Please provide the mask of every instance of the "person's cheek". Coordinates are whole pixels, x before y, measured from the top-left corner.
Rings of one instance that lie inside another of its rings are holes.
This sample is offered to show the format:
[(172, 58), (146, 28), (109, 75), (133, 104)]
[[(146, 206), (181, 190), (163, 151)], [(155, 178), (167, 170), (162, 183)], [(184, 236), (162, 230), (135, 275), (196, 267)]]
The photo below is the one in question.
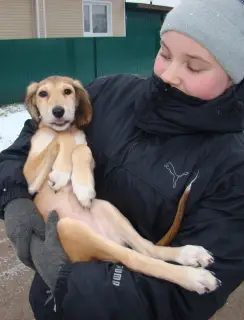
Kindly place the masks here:
[(212, 88), (212, 84), (209, 80), (209, 79), (202, 77), (199, 76), (201, 75), (192, 75), (188, 74), (184, 79), (185, 79), (184, 84), (185, 91), (188, 95), (205, 100), (207, 100), (211, 99), (210, 96)]
[(208, 72), (202, 77), (200, 82), (199, 89), (199, 94), (201, 99), (206, 100), (211, 100), (216, 98), (223, 94), (230, 86), (230, 84), (228, 76), (223, 72)]
[(208, 79), (204, 79), (206, 80), (202, 83), (201, 96), (202, 96), (201, 98), (205, 100), (211, 100), (216, 98), (221, 95), (224, 91), (223, 82), (222, 84), (220, 79), (219, 79), (220, 81), (214, 77), (209, 77)]
[(158, 76), (159, 76), (163, 73), (164, 67), (163, 60), (161, 56), (160, 55), (159, 53), (156, 57), (154, 65), (154, 73)]

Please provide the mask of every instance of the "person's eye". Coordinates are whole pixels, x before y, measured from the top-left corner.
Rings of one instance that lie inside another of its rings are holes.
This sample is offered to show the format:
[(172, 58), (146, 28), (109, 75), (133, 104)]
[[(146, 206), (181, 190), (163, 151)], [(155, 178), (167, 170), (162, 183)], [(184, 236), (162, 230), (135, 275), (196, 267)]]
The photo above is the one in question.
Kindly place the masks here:
[(199, 73), (203, 71), (202, 69), (192, 67), (192, 66), (188, 64), (187, 67), (190, 72), (195, 73)]
[(166, 53), (161, 51), (160, 55), (162, 55), (160, 56), (166, 60), (171, 60), (171, 59), (170, 55)]

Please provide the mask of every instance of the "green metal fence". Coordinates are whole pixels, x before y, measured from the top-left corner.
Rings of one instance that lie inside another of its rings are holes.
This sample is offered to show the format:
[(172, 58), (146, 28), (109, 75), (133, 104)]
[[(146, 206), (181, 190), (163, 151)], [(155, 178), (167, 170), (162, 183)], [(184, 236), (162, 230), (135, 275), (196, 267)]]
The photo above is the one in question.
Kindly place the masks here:
[(135, 10), (131, 9), (127, 11), (126, 24), (127, 32), (126, 37), (100, 38), (39, 39), (25, 40), (0, 40), (0, 105), (17, 102), (22, 102), (24, 99), (26, 87), (30, 81), (37, 81), (50, 75), (56, 74), (69, 76), (80, 79), (85, 85), (98, 76), (117, 73), (137, 73), (146, 75), (151, 74), (154, 60), (159, 44), (159, 32), (162, 19), (162, 13), (149, 11)]

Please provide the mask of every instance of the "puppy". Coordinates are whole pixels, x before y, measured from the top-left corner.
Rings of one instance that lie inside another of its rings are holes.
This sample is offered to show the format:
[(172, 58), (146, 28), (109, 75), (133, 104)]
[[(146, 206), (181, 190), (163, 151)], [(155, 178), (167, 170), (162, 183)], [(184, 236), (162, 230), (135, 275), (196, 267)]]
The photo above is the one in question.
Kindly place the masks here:
[[(85, 135), (82, 129), (84, 125), (88, 125), (92, 117), (92, 107), (87, 93), (80, 82), (66, 77), (49, 77), (38, 83), (33, 83), (28, 86), (26, 97), (26, 104), (30, 114), (37, 124), (38, 128), (31, 141), (31, 148), (24, 169), (24, 174), (28, 183), (30, 193), (35, 194), (35, 203), (45, 222), (49, 211), (57, 210), (60, 219), (57, 228), (60, 241), (67, 255), (72, 262), (85, 261), (96, 259), (122, 263), (130, 269), (144, 274), (173, 282), (191, 291), (195, 291), (201, 294), (215, 290), (218, 286), (219, 282), (212, 273), (204, 268), (214, 261), (212, 255), (202, 247), (196, 246), (187, 246), (175, 248), (160, 246), (170, 243), (178, 230), (183, 216), (185, 204), (191, 188), (192, 184), (187, 187), (180, 201), (175, 221), (166, 236), (156, 245), (141, 237), (133, 228), (129, 221), (110, 203), (95, 198), (94, 181), (93, 177), (94, 161), (90, 150), (87, 145)], [(164, 261), (172, 261), (182, 265), (171, 264)]]
[[(32, 140), (32, 146), (24, 171), (29, 187), (29, 192), (33, 194), (36, 192), (43, 193), (41, 187), (49, 173), (48, 183), (53, 191), (57, 191), (71, 183), (76, 196), (84, 207), (89, 207), (91, 202), (95, 195), (92, 169), (94, 164), (91, 153), (87, 145), (84, 132), (79, 129), (91, 122), (92, 110), (88, 95), (79, 81), (64, 77), (50, 77), (38, 83), (32, 83), (28, 88), (26, 98), (26, 103), (29, 113), (38, 125), (38, 130)], [(79, 161), (83, 161), (82, 166), (79, 165)]]

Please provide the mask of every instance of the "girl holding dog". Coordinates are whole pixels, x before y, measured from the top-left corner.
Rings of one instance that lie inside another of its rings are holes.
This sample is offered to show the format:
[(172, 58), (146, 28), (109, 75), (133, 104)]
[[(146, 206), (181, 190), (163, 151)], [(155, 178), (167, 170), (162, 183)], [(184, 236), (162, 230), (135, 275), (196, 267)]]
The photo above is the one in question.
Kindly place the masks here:
[[(37, 270), (30, 292), (30, 301), (36, 320), (59, 319), (118, 319), (207, 320), (226, 303), (227, 297), (244, 281), (244, 135), (244, 0), (184, 0), (166, 16), (160, 33), (161, 46), (155, 61), (153, 75), (147, 78), (133, 75), (116, 75), (96, 79), (86, 87), (93, 105), (93, 120), (86, 130), (86, 135), (96, 163), (95, 178), (97, 197), (110, 201), (127, 217), (142, 236), (156, 243), (169, 229), (173, 221), (179, 199), (186, 185), (196, 176), (181, 228), (173, 242), (173, 246), (192, 244), (203, 246), (214, 254), (215, 262), (210, 268), (223, 283), (215, 292), (201, 296), (178, 287), (174, 284), (134, 273), (122, 266), (107, 262), (69, 263), (59, 243), (56, 230), (57, 217), (53, 212), (49, 217), (46, 227), (36, 213), (22, 171), (30, 146), (30, 140), (35, 131), (32, 121), (28, 120), (14, 144), (2, 152), (0, 158), (0, 188), (2, 192), (0, 202), (7, 233), (23, 263)], [(32, 235), (39, 237), (40, 247), (31, 258), (30, 249)], [(53, 295), (49, 297), (49, 289)]]

